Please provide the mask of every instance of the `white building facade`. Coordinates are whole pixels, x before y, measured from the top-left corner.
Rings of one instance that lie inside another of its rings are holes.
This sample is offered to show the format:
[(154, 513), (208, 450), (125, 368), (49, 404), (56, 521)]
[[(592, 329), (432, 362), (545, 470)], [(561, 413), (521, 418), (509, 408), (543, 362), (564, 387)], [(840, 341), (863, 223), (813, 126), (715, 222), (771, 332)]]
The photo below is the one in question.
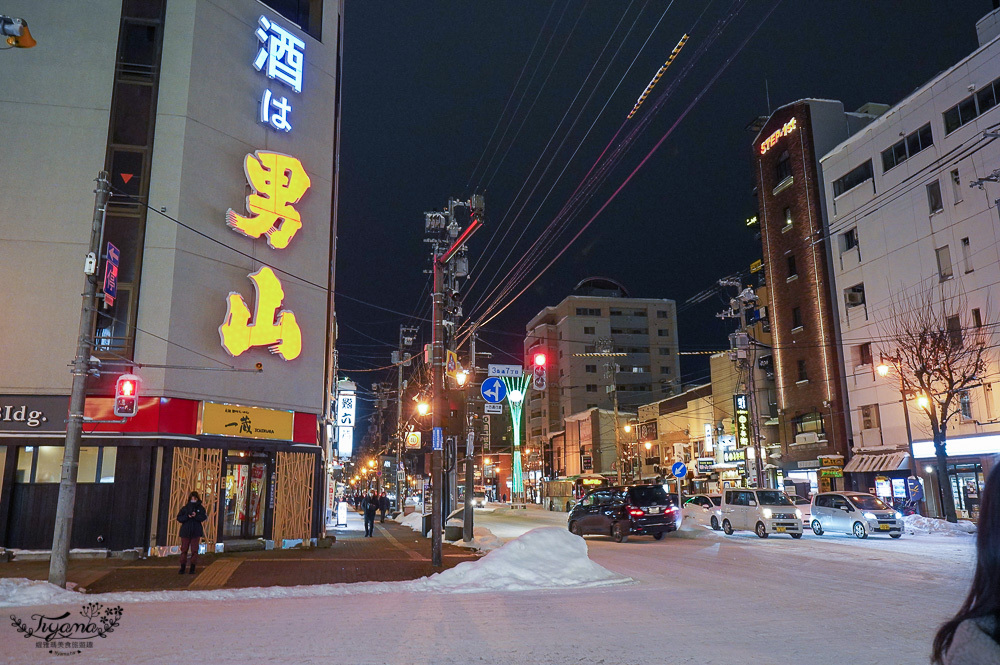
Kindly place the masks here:
[[(905, 497), (904, 480), (911, 468), (901, 392), (896, 380), (875, 373), (880, 361), (896, 353), (889, 339), (891, 307), (912, 294), (930, 294), (945, 317), (958, 317), (966, 325), (993, 325), (1000, 296), (1000, 225), (998, 219), (1000, 184), (987, 181), (981, 188), (969, 186), (1000, 168), (1000, 144), (991, 133), (1000, 130), (1000, 51), (995, 12), (980, 22), (980, 48), (943, 72), (824, 156), (821, 161), (830, 224), (831, 274), (835, 282), (853, 441), (853, 458), (845, 469), (857, 489)], [(1000, 380), (1000, 366), (994, 361), (982, 384), (962, 396), (962, 412), (948, 429), (949, 477), (943, 489), (952, 492), (961, 518), (977, 516), (981, 483), (1000, 454), (1000, 402), (994, 394)], [(924, 482), (930, 512), (940, 512), (939, 488), (931, 468), (934, 452), (927, 420), (911, 400), (907, 399), (917, 471)], [(967, 311), (950, 311), (962, 301)]]

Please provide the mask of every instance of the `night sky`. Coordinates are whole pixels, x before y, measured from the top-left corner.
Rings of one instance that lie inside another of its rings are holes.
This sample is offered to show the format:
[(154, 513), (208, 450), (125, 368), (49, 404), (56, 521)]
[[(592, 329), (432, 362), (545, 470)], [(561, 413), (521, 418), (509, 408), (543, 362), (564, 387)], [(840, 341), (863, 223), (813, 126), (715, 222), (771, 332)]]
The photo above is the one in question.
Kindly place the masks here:
[[(531, 273), (532, 278), (597, 211), (732, 57), (731, 63), (637, 173), (575, 243), (522, 297), (485, 328), (484, 342), (518, 355), (526, 322), (544, 306), (559, 303), (582, 278), (599, 274), (621, 280), (635, 297), (672, 298), (678, 302), (680, 350), (722, 349), (733, 324), (714, 318), (724, 302), (716, 296), (702, 305), (683, 307), (684, 301), (760, 258), (760, 244), (743, 223), (753, 213), (750, 121), (771, 109), (804, 97), (839, 99), (851, 111), (870, 101), (893, 104), (976, 48), (975, 22), (993, 6), (988, 0), (783, 2), (753, 34), (775, 1), (687, 0), (663, 1), (347, 0), (344, 21), (343, 100), (337, 279), (340, 371), (366, 387), (387, 375), (350, 371), (387, 365), (405, 317), (347, 299), (352, 298), (400, 312), (426, 316), (428, 247), (423, 241), (423, 212), (442, 208), (450, 197), (465, 199), (476, 189), (486, 195), (486, 227), (470, 242), (470, 262), (487, 257), (509, 227), (510, 233), (465, 300), (466, 313), (472, 312), (494, 274), (505, 275), (571, 195), (620, 127), (643, 89), (686, 31), (691, 39), (619, 138), (644, 117), (710, 38), (712, 30), (735, 6), (744, 6), (673, 91), (619, 163)], [(681, 372), (685, 383), (707, 380), (704, 360), (682, 358)], [(487, 346), (498, 363), (514, 359)], [(525, 235), (506, 262), (501, 262), (523, 230)]]

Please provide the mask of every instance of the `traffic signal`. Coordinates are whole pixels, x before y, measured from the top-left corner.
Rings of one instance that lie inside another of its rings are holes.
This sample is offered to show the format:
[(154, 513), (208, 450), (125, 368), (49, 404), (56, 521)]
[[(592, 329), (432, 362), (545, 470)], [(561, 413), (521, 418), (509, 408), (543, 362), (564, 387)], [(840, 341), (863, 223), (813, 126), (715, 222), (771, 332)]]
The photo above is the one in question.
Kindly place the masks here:
[(546, 387), (546, 367), (547, 357), (544, 351), (538, 351), (533, 354), (533, 388), (537, 391), (544, 391)]
[(131, 417), (136, 415), (138, 407), (139, 377), (133, 374), (124, 374), (117, 379), (116, 386), (114, 412), (116, 416), (123, 417)]

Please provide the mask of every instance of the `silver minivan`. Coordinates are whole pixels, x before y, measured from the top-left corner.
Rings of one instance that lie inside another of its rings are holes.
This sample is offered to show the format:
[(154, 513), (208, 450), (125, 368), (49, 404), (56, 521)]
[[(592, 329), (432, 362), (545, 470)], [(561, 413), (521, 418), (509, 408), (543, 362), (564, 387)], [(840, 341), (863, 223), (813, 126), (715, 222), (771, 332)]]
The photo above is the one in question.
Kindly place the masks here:
[(796, 540), (803, 536), (802, 513), (783, 491), (775, 489), (734, 489), (726, 488), (723, 493), (722, 502), (720, 507), (723, 531), (730, 536), (735, 530), (753, 530), (759, 538), (766, 538), (773, 533), (786, 533)]
[(813, 495), (811, 511), (811, 528), (816, 535), (823, 535), (826, 531), (849, 534), (853, 533), (859, 539), (867, 538), (870, 533), (886, 533), (893, 538), (901, 538), (903, 526), (902, 515), (894, 510), (880, 499), (870, 494), (855, 492), (828, 492)]

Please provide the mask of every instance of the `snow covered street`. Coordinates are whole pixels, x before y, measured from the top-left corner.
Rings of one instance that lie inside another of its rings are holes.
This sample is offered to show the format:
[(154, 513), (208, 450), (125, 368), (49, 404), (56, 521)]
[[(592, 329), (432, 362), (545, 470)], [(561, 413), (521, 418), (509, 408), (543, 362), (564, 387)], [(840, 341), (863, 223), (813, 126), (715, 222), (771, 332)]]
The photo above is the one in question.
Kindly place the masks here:
[[(759, 539), (749, 532), (727, 537), (720, 532), (683, 530), (658, 541), (638, 536), (621, 545), (598, 535), (585, 538), (593, 562), (636, 582), (567, 590), (486, 591), (490, 582), (453, 568), (451, 575), (475, 580), (479, 593), (445, 593), (422, 581), (383, 584), (364, 593), (316, 596), (126, 603), (120, 627), (72, 662), (146, 663), (194, 661), (210, 653), (213, 664), (277, 661), (292, 663), (696, 663), (727, 664), (926, 663), (933, 631), (959, 605), (971, 573), (975, 539), (969, 536), (917, 535), (896, 540), (874, 537), (862, 541), (846, 536)], [(476, 524), (507, 540), (540, 526), (565, 526), (565, 514), (501, 509), (494, 512), (476, 511)], [(10, 630), (0, 631), (0, 663), (41, 662), (53, 658)], [(5, 610), (22, 616), (71, 609), (60, 605)], [(566, 541), (554, 533), (538, 545), (560, 551)], [(526, 564), (506, 548), (499, 551), (508, 566)], [(499, 562), (491, 564), (498, 575), (506, 574)], [(604, 575), (597, 567), (581, 575)], [(564, 575), (581, 574), (578, 565)]]

